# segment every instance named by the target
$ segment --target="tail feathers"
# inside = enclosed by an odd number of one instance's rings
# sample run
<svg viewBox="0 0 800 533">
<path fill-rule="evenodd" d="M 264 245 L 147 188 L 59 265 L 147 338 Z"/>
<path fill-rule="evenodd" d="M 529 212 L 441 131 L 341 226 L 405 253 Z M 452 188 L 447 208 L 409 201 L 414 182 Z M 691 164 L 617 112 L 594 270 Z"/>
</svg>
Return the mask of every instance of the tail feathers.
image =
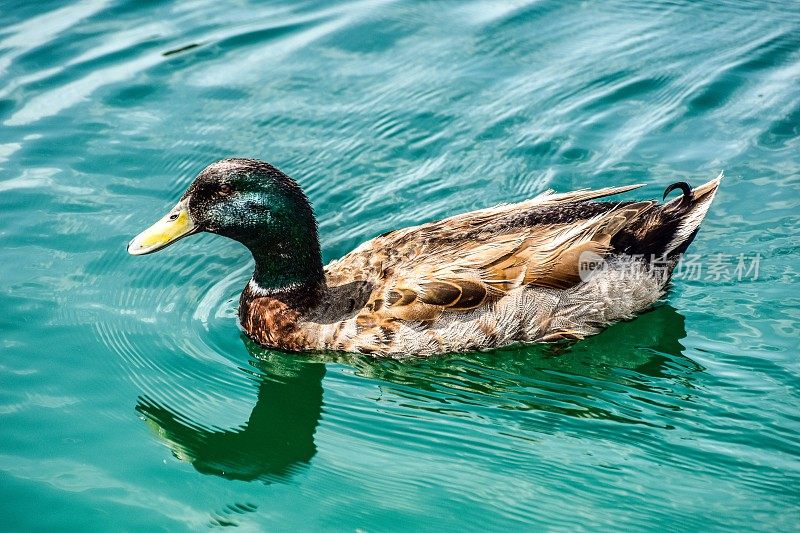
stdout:
<svg viewBox="0 0 800 533">
<path fill-rule="evenodd" d="M 641 255 L 647 258 L 676 258 L 686 250 L 694 238 L 712 202 L 723 175 L 721 173 L 717 178 L 693 189 L 686 182 L 678 182 L 667 187 L 664 194 L 665 198 L 671 191 L 680 190 L 682 195 L 660 205 L 652 202 L 653 208 L 642 212 L 641 216 L 617 233 L 611 240 L 611 248 L 622 254 Z"/>
<path fill-rule="evenodd" d="M 685 189 L 680 186 L 686 183 L 676 184 L 668 188 L 665 195 L 675 188 L 681 188 L 684 193 L 680 198 L 674 199 L 663 206 L 662 213 L 678 220 L 671 239 L 664 249 L 663 255 L 671 256 L 683 253 L 691 243 L 712 203 L 723 176 L 722 171 L 716 178 L 688 192 L 688 185 Z"/>
</svg>

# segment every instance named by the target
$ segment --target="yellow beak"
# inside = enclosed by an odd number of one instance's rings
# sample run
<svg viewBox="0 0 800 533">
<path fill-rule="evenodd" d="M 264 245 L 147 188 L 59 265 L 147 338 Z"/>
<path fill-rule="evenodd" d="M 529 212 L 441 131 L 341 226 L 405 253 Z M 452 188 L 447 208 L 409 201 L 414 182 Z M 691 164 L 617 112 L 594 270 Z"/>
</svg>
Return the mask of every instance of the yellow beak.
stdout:
<svg viewBox="0 0 800 533">
<path fill-rule="evenodd" d="M 198 230 L 188 211 L 188 197 L 178 203 L 170 212 L 150 227 L 139 234 L 128 244 L 127 251 L 132 255 L 143 255 L 157 251 Z"/>
</svg>

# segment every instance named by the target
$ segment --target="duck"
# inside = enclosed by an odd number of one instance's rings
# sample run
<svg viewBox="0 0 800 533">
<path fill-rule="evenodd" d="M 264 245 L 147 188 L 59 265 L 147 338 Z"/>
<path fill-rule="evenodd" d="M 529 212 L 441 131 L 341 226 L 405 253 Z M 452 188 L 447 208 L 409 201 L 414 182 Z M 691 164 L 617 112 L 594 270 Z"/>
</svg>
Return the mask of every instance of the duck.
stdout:
<svg viewBox="0 0 800 533">
<path fill-rule="evenodd" d="M 395 358 L 488 350 L 515 344 L 573 341 L 595 334 L 614 322 L 631 319 L 661 301 L 667 292 L 676 265 L 697 234 L 723 176 L 692 189 L 685 181 L 668 185 L 661 200 L 608 200 L 643 185 L 626 185 L 559 193 L 549 190 L 520 203 L 502 204 L 384 233 L 365 242 L 344 256 L 323 265 L 317 222 L 310 202 L 297 182 L 271 164 L 256 159 L 228 158 L 209 164 L 198 175 L 169 212 L 130 241 L 126 251 L 136 256 L 154 253 L 190 235 L 207 232 L 238 241 L 250 251 L 256 266 L 239 299 L 238 322 L 245 335 L 263 347 L 286 352 L 348 352 Z M 669 193 L 678 190 L 681 194 L 666 202 Z"/>
</svg>

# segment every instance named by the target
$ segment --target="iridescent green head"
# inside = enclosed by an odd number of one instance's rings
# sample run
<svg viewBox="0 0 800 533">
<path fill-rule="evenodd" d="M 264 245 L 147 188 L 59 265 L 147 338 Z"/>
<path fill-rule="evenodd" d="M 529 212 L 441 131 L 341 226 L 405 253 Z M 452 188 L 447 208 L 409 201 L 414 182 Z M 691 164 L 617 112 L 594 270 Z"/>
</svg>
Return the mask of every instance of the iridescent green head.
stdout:
<svg viewBox="0 0 800 533">
<path fill-rule="evenodd" d="M 272 165 L 258 160 L 234 158 L 219 161 L 208 166 L 198 175 L 172 210 L 155 224 L 134 238 L 128 245 L 128 251 L 133 255 L 142 255 L 158 251 L 186 236 L 203 231 L 224 236 L 240 242 L 249 248 L 256 261 L 255 281 L 264 288 L 275 288 L 298 283 L 319 283 L 323 278 L 320 252 L 315 218 L 309 202 L 297 183 Z"/>
</svg>

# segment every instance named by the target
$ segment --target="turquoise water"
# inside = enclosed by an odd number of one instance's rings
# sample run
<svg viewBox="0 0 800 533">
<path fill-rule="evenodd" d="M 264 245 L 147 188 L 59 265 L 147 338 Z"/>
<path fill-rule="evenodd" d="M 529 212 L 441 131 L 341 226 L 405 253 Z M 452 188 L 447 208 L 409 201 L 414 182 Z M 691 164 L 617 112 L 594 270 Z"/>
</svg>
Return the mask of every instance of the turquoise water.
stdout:
<svg viewBox="0 0 800 533">
<path fill-rule="evenodd" d="M 713 529 L 798 530 L 800 523 L 800 10 L 793 2 L 405 2 L 201 3 L 88 1 L 8 3 L 0 11 L 0 511 L 4 530 L 191 530 L 235 525 L 244 530 L 294 531 L 503 530 Z M 629 197 L 655 197 L 677 178 L 697 184 L 726 171 L 720 192 L 691 250 L 706 270 L 677 279 L 666 305 L 581 343 L 397 362 L 351 357 L 303 358 L 262 350 L 244 340 L 235 323 L 236 298 L 250 275 L 251 261 L 239 244 L 211 235 L 196 236 L 153 256 L 134 258 L 125 254 L 127 240 L 165 212 L 204 165 L 232 154 L 267 159 L 300 181 L 316 207 L 326 260 L 335 258 L 384 231 L 502 202 L 522 200 L 550 187 L 559 190 L 644 182 L 647 186 Z M 740 255 L 759 271 L 735 275 Z"/>
</svg>

